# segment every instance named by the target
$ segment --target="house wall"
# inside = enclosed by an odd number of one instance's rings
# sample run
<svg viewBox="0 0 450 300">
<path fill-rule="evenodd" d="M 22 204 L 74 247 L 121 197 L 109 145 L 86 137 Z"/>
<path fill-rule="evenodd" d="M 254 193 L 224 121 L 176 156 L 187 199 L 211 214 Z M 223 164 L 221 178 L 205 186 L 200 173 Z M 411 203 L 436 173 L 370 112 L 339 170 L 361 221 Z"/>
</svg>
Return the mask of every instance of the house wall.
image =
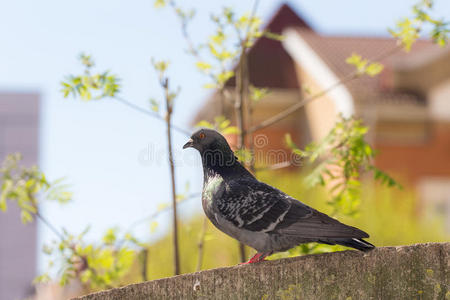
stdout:
<svg viewBox="0 0 450 300">
<path fill-rule="evenodd" d="M 408 182 L 417 185 L 422 177 L 433 176 L 450 178 L 450 122 L 437 122 L 428 124 L 428 133 L 426 138 L 420 143 L 401 143 L 401 141 L 395 144 L 378 141 L 375 144 L 375 148 L 379 150 L 379 154 L 376 158 L 376 162 L 377 166 L 385 170 L 401 175 Z"/>
<path fill-rule="evenodd" d="M 406 183 L 415 186 L 421 198 L 447 219 L 446 227 L 450 232 L 450 86 L 448 52 L 431 62 L 423 61 L 428 57 L 416 58 L 417 64 L 405 64 L 409 69 L 405 69 L 403 73 L 397 74 L 397 85 L 402 84 L 404 88 L 419 91 L 427 100 L 421 109 L 419 105 L 413 110 L 399 108 L 387 110 L 379 115 L 386 119 L 377 121 L 376 130 L 377 140 L 376 147 L 380 152 L 376 160 L 378 166 L 400 176 Z M 390 116 L 390 121 L 385 118 Z M 428 74 L 422 77 L 421 74 Z"/>
<path fill-rule="evenodd" d="M 399 60 L 394 64 L 393 85 L 395 89 L 413 92 L 425 96 L 434 88 L 436 84 L 444 81 L 450 79 L 450 49 L 442 49 L 437 46 L 434 48 L 429 50 L 429 53 L 417 53 L 411 57 L 405 56 L 404 60 Z"/>
<path fill-rule="evenodd" d="M 305 115 L 308 121 L 312 140 L 318 141 L 325 137 L 334 125 L 338 114 L 333 99 L 327 94 L 305 105 Z M 297 74 L 302 83 L 303 90 L 302 91 L 304 99 L 312 94 L 322 91 L 323 87 L 311 76 L 299 66 L 297 64 Z"/>
<path fill-rule="evenodd" d="M 450 122 L 450 76 L 449 78 L 435 86 L 429 91 L 428 96 L 429 100 L 430 112 L 431 117 L 435 120 L 445 121 Z"/>
</svg>

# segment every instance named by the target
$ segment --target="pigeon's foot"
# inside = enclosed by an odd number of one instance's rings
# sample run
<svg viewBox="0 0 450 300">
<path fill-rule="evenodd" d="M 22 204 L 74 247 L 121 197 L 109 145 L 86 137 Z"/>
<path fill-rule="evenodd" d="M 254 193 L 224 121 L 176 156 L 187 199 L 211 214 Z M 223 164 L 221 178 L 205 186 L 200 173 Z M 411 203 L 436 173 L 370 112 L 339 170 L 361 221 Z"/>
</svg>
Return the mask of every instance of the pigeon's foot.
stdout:
<svg viewBox="0 0 450 300">
<path fill-rule="evenodd" d="M 265 257 L 266 257 L 270 254 L 264 253 L 256 253 L 250 260 L 244 263 L 239 264 L 242 265 L 254 263 L 265 261 Z"/>
</svg>

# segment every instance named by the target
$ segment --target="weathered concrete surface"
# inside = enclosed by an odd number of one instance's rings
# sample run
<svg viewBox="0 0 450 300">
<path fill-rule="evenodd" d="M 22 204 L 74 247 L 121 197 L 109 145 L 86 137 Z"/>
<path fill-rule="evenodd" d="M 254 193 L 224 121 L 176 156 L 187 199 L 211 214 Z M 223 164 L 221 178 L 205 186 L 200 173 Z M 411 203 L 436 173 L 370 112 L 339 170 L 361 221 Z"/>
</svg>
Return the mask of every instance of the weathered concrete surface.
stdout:
<svg viewBox="0 0 450 300">
<path fill-rule="evenodd" d="M 215 269 L 142 283 L 93 294 L 78 298 L 83 300 L 138 299 L 302 299 L 343 299 L 347 300 L 376 299 L 450 299 L 449 279 L 450 267 L 450 243 L 430 243 L 408 246 L 378 248 L 366 254 L 355 251 L 348 251 L 299 257 L 259 263 L 258 264 Z"/>
</svg>

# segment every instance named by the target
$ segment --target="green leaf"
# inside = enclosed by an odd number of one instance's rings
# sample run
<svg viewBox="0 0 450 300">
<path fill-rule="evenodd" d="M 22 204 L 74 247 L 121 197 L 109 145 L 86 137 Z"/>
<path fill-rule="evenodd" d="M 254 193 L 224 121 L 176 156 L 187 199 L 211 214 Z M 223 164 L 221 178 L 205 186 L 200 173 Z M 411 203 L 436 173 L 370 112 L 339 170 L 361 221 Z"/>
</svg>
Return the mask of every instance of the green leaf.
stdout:
<svg viewBox="0 0 450 300">
<path fill-rule="evenodd" d="M 253 101 L 257 102 L 269 94 L 269 90 L 266 88 L 257 88 L 253 86 L 250 86 L 249 91 L 250 89 L 250 97 Z"/>
<path fill-rule="evenodd" d="M 206 128 L 213 129 L 214 127 L 215 126 L 211 123 L 205 120 L 203 120 L 199 122 L 194 126 L 197 127 Z"/>
<path fill-rule="evenodd" d="M 203 84 L 203 88 L 208 89 L 214 89 L 218 87 L 217 84 L 212 83 L 209 83 L 204 85 Z"/>
<path fill-rule="evenodd" d="M 415 26 L 417 23 L 407 18 L 404 19 L 397 22 L 396 29 L 389 29 L 390 34 L 395 38 L 396 38 L 401 42 L 404 47 L 405 51 L 409 52 L 413 44 L 419 37 L 419 28 Z"/>
<path fill-rule="evenodd" d="M 166 203 L 162 203 L 158 205 L 157 210 L 160 211 L 164 210 L 170 207 L 170 205 Z"/>
<path fill-rule="evenodd" d="M 196 66 L 200 71 L 207 72 L 212 68 L 211 64 L 210 64 L 206 62 L 198 61 L 197 63 L 196 61 Z"/>
<path fill-rule="evenodd" d="M 8 196 L 12 190 L 13 188 L 13 181 L 10 179 L 8 179 L 4 178 L 3 181 L 1 189 L 0 198 L 0 210 L 4 212 L 7 210 L 7 200 Z M 5 160 L 5 163 L 7 159 L 8 161 L 8 156 Z"/>
<path fill-rule="evenodd" d="M 235 126 L 230 126 L 226 128 L 221 131 L 222 134 L 239 134 L 240 132 L 239 128 Z"/>
<path fill-rule="evenodd" d="M 231 121 L 227 119 L 223 116 L 220 116 L 221 118 L 215 120 L 218 128 L 220 129 L 218 130 L 222 130 L 226 128 L 230 125 Z"/>
<path fill-rule="evenodd" d="M 253 158 L 253 156 L 252 152 L 248 149 L 242 148 L 244 149 L 237 149 L 239 150 L 235 151 L 235 155 L 237 156 L 239 161 L 246 163 L 246 164 L 251 162 Z"/>
<path fill-rule="evenodd" d="M 158 113 L 159 111 L 159 103 L 153 98 L 152 98 L 148 101 L 150 101 L 151 109 L 153 112 Z"/>
<path fill-rule="evenodd" d="M 355 66 L 358 72 L 358 73 L 363 74 L 365 70 L 366 66 L 368 62 L 366 59 L 362 59 L 361 55 L 359 55 L 355 53 L 354 52 L 351 56 L 346 59 L 346 63 L 351 65 Z"/>
<path fill-rule="evenodd" d="M 226 83 L 229 79 L 233 77 L 235 73 L 232 71 L 224 71 L 226 72 L 219 73 L 216 78 L 218 83 L 222 84 Z"/>
<path fill-rule="evenodd" d="M 169 61 L 163 61 L 165 60 L 157 61 L 156 61 L 152 59 L 152 63 L 154 67 L 154 69 L 160 72 L 165 72 L 169 66 Z"/>
<path fill-rule="evenodd" d="M 368 65 L 365 71 L 366 74 L 372 77 L 373 77 L 381 73 L 384 68 L 384 67 L 382 64 L 378 63 L 372 63 Z"/>
<path fill-rule="evenodd" d="M 160 8 L 165 7 L 166 3 L 166 1 L 164 0 L 155 0 L 154 3 L 154 7 L 156 8 Z"/>
<path fill-rule="evenodd" d="M 264 36 L 268 38 L 273 40 L 282 41 L 284 40 L 284 36 L 280 34 L 273 33 L 273 32 L 266 31 L 263 33 L 263 37 Z"/>
<path fill-rule="evenodd" d="M 81 53 L 79 59 L 80 57 L 80 61 L 85 67 L 89 68 L 95 65 L 90 55 L 85 55 L 87 54 Z"/>
<path fill-rule="evenodd" d="M 51 279 L 48 273 L 44 273 L 44 274 L 38 276 L 33 279 L 33 284 L 37 284 L 41 283 L 43 284 L 48 283 L 52 280 Z"/>
<path fill-rule="evenodd" d="M 6 194 L 2 193 L 0 199 L 0 210 L 4 212 L 8 209 L 7 208 L 6 197 L 4 197 L 5 195 Z"/>
<path fill-rule="evenodd" d="M 150 228 L 150 232 L 153 233 L 155 232 L 158 226 L 158 222 L 154 221 L 152 223 L 151 221 Z"/>
<path fill-rule="evenodd" d="M 116 240 L 116 229 L 108 229 L 106 233 L 105 234 L 102 239 L 105 244 L 110 245 L 114 244 Z"/>
<path fill-rule="evenodd" d="M 226 40 L 226 36 L 221 28 L 219 28 L 216 34 L 209 37 L 209 38 L 211 42 L 212 43 L 218 46 L 221 46 L 224 42 Z"/>
<path fill-rule="evenodd" d="M 21 210 L 21 220 L 23 224 L 27 224 L 33 221 L 33 217 L 32 216 L 29 212 L 25 210 Z"/>
<path fill-rule="evenodd" d="M 92 270 L 88 269 L 84 271 L 83 271 L 80 276 L 80 279 L 82 283 L 86 283 L 90 281 L 92 279 L 93 275 Z"/>
</svg>

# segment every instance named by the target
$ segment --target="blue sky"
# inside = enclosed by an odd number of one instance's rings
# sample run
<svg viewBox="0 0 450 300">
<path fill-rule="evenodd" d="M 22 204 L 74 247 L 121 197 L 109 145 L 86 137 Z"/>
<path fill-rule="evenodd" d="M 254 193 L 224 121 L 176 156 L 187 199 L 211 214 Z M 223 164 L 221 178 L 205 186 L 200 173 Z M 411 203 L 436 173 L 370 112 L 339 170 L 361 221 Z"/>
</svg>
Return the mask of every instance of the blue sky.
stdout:
<svg viewBox="0 0 450 300">
<path fill-rule="evenodd" d="M 52 222 L 73 232 L 79 232 L 88 224 L 92 224 L 91 238 L 95 238 L 107 228 L 113 226 L 126 227 L 134 221 L 154 212 L 159 204 L 170 201 L 169 174 L 165 155 L 166 147 L 164 126 L 158 121 L 149 118 L 108 99 L 97 102 L 84 103 L 78 100 L 61 98 L 59 83 L 65 75 L 81 71 L 76 58 L 81 51 L 92 54 L 99 70 L 109 69 L 123 80 L 122 97 L 142 107 L 147 107 L 150 96 L 161 100 L 160 90 L 150 64 L 150 58 L 169 59 L 171 63 L 169 74 L 173 83 L 181 86 L 182 92 L 176 103 L 174 122 L 188 128 L 189 121 L 210 92 L 201 88 L 208 80 L 196 72 L 193 59 L 185 53 L 186 46 L 182 38 L 178 21 L 169 9 L 159 10 L 154 9 L 152 0 L 141 1 L 97 0 L 62 1 L 53 0 L 1 0 L 0 5 L 0 91 L 37 91 L 42 95 L 42 121 L 40 135 L 40 163 L 49 178 L 66 177 L 75 195 L 73 203 L 62 207 L 53 204 L 45 205 L 42 210 Z M 318 31 L 328 34 L 363 35 L 387 35 L 386 28 L 393 25 L 399 17 L 408 14 L 415 1 L 405 0 L 388 1 L 332 0 L 288 1 Z M 185 183 L 189 181 L 191 193 L 200 191 L 202 175 L 197 153 L 191 150 L 182 152 L 181 147 L 186 140 L 185 136 L 175 133 L 174 141 L 175 155 L 178 165 L 176 176 L 179 190 L 184 190 Z M 220 10 L 225 4 L 242 13 L 250 10 L 253 1 L 234 0 L 221 1 L 196 0 L 188 2 L 197 9 L 197 16 L 190 29 L 197 41 L 210 35 L 209 13 Z M 258 13 L 266 21 L 283 1 L 261 0 Z M 196 199 L 180 208 L 181 214 L 189 215 L 200 210 L 200 200 Z M 450 1 L 438 0 L 436 6 L 437 13 L 450 12 Z M 49 240 L 54 236 L 41 226 L 40 240 Z M 149 237 L 149 227 L 144 225 L 136 230 L 140 236 Z M 167 218 L 160 219 L 163 224 Z"/>
</svg>

